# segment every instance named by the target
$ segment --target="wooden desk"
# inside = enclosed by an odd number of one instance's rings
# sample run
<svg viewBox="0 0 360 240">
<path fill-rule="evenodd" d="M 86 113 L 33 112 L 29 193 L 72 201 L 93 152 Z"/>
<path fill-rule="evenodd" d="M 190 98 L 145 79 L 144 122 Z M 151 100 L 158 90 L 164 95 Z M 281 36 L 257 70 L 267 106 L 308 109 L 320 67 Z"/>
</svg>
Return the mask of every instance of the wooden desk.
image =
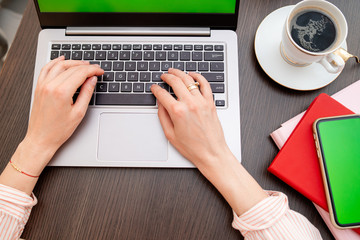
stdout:
<svg viewBox="0 0 360 240">
<path fill-rule="evenodd" d="M 47 168 L 43 173 L 34 191 L 40 202 L 34 208 L 23 235 L 27 239 L 197 239 L 242 239 L 241 234 L 231 228 L 232 213 L 230 208 L 221 196 L 196 169 L 145 169 L 123 168 L 58 168 Z M 272 81 L 261 69 L 254 54 L 253 43 L 256 30 L 263 18 L 272 11 L 282 6 L 294 4 L 297 0 L 241 0 L 238 29 L 241 109 L 242 163 L 265 189 L 282 191 L 288 195 L 291 208 L 305 215 L 320 231 L 324 239 L 332 239 L 331 234 L 310 201 L 265 170 L 279 151 L 268 135 L 282 123 L 305 109 L 317 95 L 323 92 L 332 94 L 360 79 L 360 67 L 352 61 L 348 62 L 343 72 L 337 80 L 321 90 L 306 92 L 293 91 L 285 88 Z M 12 46 L 0 77 L 0 143 L 1 169 L 3 169 L 26 132 L 29 112 L 37 39 L 40 28 L 32 0 L 26 10 L 16 38 Z M 348 44 L 350 52 L 360 54 L 360 44 L 358 31 L 360 0 L 332 0 L 343 12 L 347 18 L 349 26 Z"/>
</svg>

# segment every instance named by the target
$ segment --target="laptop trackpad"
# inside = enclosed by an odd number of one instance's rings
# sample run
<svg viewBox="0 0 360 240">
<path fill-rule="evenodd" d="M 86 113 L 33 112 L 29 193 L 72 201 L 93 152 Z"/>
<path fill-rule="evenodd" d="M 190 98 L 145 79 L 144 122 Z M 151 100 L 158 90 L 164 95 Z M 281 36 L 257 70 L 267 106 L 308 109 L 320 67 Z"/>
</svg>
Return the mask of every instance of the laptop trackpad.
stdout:
<svg viewBox="0 0 360 240">
<path fill-rule="evenodd" d="M 157 114 L 116 113 L 101 113 L 100 119 L 97 156 L 99 161 L 113 162 L 116 161 L 167 161 L 168 142 L 164 134 L 158 118 Z"/>
</svg>

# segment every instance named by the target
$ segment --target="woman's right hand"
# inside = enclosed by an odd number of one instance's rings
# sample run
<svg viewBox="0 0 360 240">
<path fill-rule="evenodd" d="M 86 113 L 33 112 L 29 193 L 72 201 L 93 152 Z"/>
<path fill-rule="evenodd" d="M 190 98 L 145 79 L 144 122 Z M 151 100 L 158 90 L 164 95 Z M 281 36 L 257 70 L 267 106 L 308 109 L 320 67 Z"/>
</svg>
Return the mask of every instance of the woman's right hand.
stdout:
<svg viewBox="0 0 360 240">
<path fill-rule="evenodd" d="M 152 85 L 152 91 L 158 100 L 159 109 L 158 114 L 161 123 L 166 136 L 173 146 L 184 156 L 191 161 L 201 170 L 208 167 L 218 165 L 220 161 L 225 154 L 231 154 L 225 140 L 223 131 L 219 120 L 217 114 L 210 85 L 206 79 L 201 75 L 197 73 L 191 73 L 187 74 L 177 69 L 169 69 L 167 74 L 162 74 L 162 79 L 171 86 L 178 99 L 173 98 L 168 92 L 157 85 Z M 190 91 L 186 88 L 191 84 L 195 84 L 195 79 L 200 85 L 200 89 L 194 89 Z"/>
</svg>

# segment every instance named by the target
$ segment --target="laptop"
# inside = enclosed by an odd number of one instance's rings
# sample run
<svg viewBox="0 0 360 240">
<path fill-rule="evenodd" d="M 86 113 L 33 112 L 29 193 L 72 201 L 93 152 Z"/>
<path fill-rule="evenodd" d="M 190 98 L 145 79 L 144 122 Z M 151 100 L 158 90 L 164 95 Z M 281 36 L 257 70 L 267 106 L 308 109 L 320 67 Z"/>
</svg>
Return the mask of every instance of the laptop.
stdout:
<svg viewBox="0 0 360 240">
<path fill-rule="evenodd" d="M 173 0 L 170 5 L 163 0 L 92 0 L 34 0 L 42 30 L 39 34 L 32 94 L 32 100 L 41 68 L 52 59 L 64 54 L 65 59 L 86 60 L 99 65 L 105 70 L 104 76 L 98 77 L 98 82 L 84 119 L 72 136 L 58 151 L 49 165 L 54 166 L 117 167 L 140 167 L 193 168 L 193 164 L 182 156 L 166 139 L 157 115 L 157 102 L 150 90 L 151 84 L 158 84 L 173 94 L 172 89 L 159 78 L 170 66 L 185 71 L 196 71 L 205 76 L 211 85 L 218 114 L 223 127 L 226 140 L 230 148 L 239 161 L 241 160 L 239 87 L 237 37 L 235 32 L 238 14 L 239 0 Z M 73 96 L 75 102 L 78 93 Z"/>
</svg>

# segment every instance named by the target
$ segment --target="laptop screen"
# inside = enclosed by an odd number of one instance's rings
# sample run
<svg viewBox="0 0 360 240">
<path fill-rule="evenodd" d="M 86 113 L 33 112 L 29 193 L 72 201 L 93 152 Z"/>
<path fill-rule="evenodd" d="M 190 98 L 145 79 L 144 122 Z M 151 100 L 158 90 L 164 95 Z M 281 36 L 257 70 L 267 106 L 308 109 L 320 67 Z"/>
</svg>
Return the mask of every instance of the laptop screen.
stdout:
<svg viewBox="0 0 360 240">
<path fill-rule="evenodd" d="M 40 22 L 42 28 L 57 27 L 121 27 L 208 27 L 216 29 L 236 29 L 239 6 L 239 0 L 34 0 Z"/>
<path fill-rule="evenodd" d="M 70 0 L 38 0 L 39 7 L 41 12 L 85 12 L 92 13 L 90 12 L 114 13 L 118 12 L 127 13 L 214 13 L 235 14 L 236 0 L 182 0 L 172 0 L 170 5 L 168 0 L 130 0 L 132 1 L 124 0 L 121 1 L 117 0 L 76 0 L 78 1 Z"/>
</svg>

